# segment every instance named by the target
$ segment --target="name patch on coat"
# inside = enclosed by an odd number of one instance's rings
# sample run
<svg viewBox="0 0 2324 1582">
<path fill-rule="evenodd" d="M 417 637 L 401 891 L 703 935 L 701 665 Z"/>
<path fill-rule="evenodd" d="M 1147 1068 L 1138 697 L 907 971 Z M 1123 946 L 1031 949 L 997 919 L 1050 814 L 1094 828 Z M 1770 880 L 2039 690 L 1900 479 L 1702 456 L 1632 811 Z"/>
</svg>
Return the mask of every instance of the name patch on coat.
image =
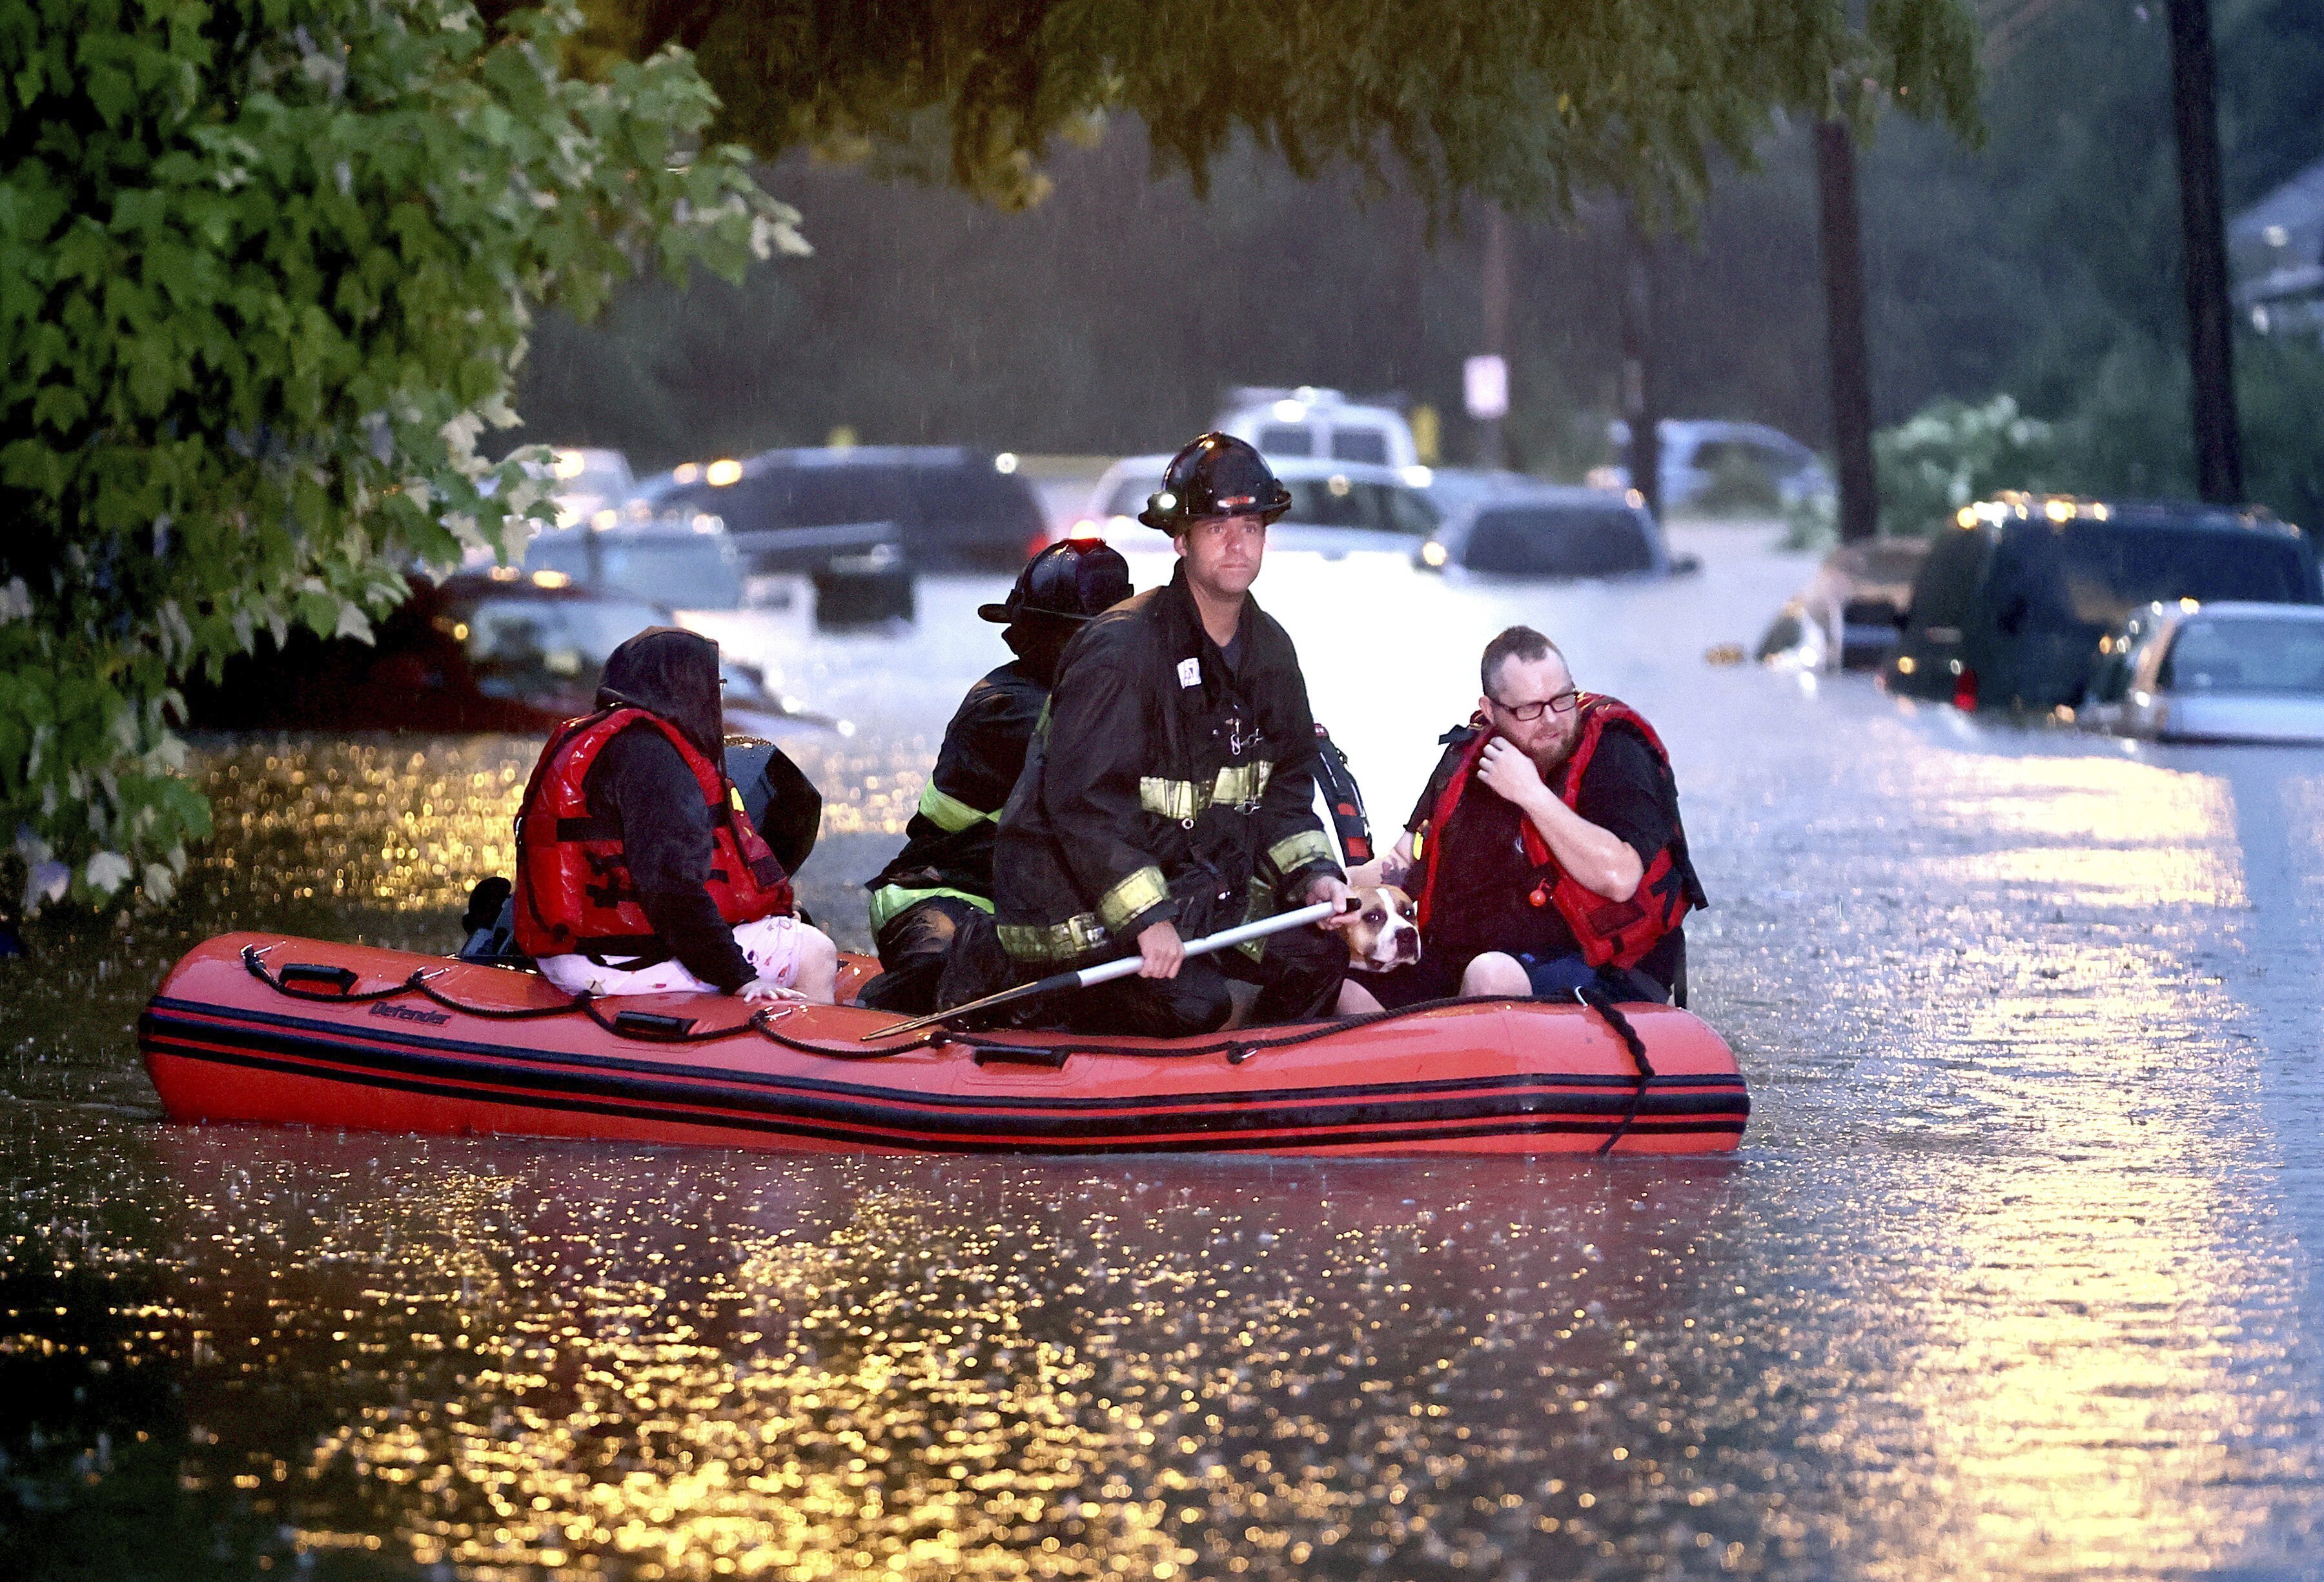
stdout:
<svg viewBox="0 0 2324 1582">
<path fill-rule="evenodd" d="M 1182 689 L 1198 686 L 1202 681 L 1199 657 L 1185 658 L 1178 664 L 1176 672 Z"/>
</svg>

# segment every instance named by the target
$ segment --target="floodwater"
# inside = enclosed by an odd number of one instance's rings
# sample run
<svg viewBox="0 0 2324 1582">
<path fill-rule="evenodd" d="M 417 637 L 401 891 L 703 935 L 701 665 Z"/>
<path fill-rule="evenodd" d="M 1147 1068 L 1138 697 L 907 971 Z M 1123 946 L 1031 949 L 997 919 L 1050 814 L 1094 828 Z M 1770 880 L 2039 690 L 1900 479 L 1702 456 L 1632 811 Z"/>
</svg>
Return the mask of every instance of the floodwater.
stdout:
<svg viewBox="0 0 2324 1582">
<path fill-rule="evenodd" d="M 1863 683 L 1705 665 L 1708 643 L 1748 639 L 1806 568 L 1746 529 L 1698 529 L 1705 575 L 1661 586 L 1480 591 L 1354 563 L 1271 564 L 1257 590 L 1301 645 L 1317 703 L 1391 827 L 1473 694 L 1473 654 L 1504 621 L 1525 618 L 1564 641 L 1580 679 L 1639 704 L 1671 741 L 1712 909 L 1692 929 L 1696 1007 L 1736 1045 L 1757 1103 L 1741 1154 L 1722 1162 L 843 1159 L 161 1125 L 131 1044 L 134 1009 L 174 952 L 217 928 L 251 924 L 444 949 L 468 879 L 508 860 L 507 817 L 533 743 L 275 740 L 203 744 L 223 833 L 174 907 L 122 927 L 40 930 L 35 960 L 0 967 L 0 1568 L 22 1576 L 807 1577 L 2301 1577 L 2324 1574 L 2318 960 L 2324 753 L 2134 748 L 1900 705 Z M 806 897 L 844 939 L 862 942 L 860 881 L 890 850 L 954 699 L 1000 649 L 966 611 L 998 583 L 931 583 L 912 633 L 818 641 L 772 624 L 724 634 L 859 731 L 793 743 L 830 800 Z"/>
</svg>

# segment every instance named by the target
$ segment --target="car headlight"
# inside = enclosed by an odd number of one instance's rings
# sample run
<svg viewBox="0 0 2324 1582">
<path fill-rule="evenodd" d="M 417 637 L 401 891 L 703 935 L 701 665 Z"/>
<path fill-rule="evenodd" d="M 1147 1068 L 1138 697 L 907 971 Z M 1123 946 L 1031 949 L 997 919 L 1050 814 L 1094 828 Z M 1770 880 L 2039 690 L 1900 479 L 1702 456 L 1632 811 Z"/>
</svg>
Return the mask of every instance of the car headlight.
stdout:
<svg viewBox="0 0 2324 1582">
<path fill-rule="evenodd" d="M 1444 546 L 1438 541 L 1431 540 L 1424 544 L 1420 552 L 1420 557 L 1426 566 L 1433 568 L 1440 568 L 1446 565 L 1450 556 Z"/>
</svg>

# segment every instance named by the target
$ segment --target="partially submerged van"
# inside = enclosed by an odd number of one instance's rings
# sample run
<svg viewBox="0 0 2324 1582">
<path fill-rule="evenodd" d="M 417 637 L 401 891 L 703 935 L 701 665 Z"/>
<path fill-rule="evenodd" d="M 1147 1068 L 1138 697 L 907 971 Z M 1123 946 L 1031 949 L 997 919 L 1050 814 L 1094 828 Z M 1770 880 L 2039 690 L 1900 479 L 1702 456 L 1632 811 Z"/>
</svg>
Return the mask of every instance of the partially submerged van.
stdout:
<svg viewBox="0 0 2324 1582">
<path fill-rule="evenodd" d="M 1961 508 L 1954 526 L 1940 533 L 1916 578 L 1897 653 L 1883 671 L 1883 685 L 1901 695 L 1948 701 L 1963 709 L 2016 707 L 2046 711 L 2078 701 L 2098 640 L 2139 607 L 2155 602 L 2232 600 L 2289 604 L 2324 604 L 2317 556 L 2303 534 L 2264 511 L 2165 501 L 2108 502 L 2007 492 L 1997 499 Z"/>
<path fill-rule="evenodd" d="M 1336 390 L 1306 386 L 1291 389 L 1245 387 L 1235 390 L 1212 427 L 1247 440 L 1271 461 L 1286 458 L 1313 458 L 1410 469 L 1420 465 L 1416 441 L 1405 416 L 1394 408 L 1352 402 Z M 1412 477 L 1406 481 L 1421 484 L 1425 479 Z"/>
</svg>

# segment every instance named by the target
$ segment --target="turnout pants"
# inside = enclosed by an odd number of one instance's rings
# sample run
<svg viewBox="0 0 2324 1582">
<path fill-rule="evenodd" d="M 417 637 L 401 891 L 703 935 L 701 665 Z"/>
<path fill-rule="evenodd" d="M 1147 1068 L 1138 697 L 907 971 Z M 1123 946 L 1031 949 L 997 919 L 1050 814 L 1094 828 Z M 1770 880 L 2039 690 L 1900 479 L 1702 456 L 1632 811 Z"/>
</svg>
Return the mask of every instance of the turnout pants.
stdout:
<svg viewBox="0 0 2324 1582">
<path fill-rule="evenodd" d="M 1342 936 L 1309 926 L 1288 930 L 1257 942 L 1258 954 L 1237 949 L 1187 960 L 1176 978 L 1165 980 L 1131 978 L 1063 993 L 996 1013 L 1012 1026 L 1061 1027 L 1081 1034 L 1170 1037 L 1194 1035 L 1219 1030 L 1232 1012 L 1230 980 L 1259 986 L 1250 1021 L 1252 1025 L 1322 1020 L 1335 1014 L 1339 988 L 1349 961 Z M 1058 970 L 1061 966 L 1013 962 L 1001 949 L 992 920 L 980 914 L 957 931 L 946 958 L 936 1004 L 949 1007 Z M 1177 924 L 1183 938 L 1194 939 L 1241 920 L 1241 912 L 1197 904 L 1189 906 Z"/>
<path fill-rule="evenodd" d="M 1249 1022 L 1253 1025 L 1315 1021 L 1333 1016 L 1349 956 L 1341 935 L 1303 926 L 1268 937 L 1258 960 L 1239 949 L 1187 960 L 1176 978 L 1165 980 L 1131 977 L 1060 997 L 1050 1007 L 1048 1015 L 1074 1033 L 1179 1037 L 1214 1032 L 1225 1025 L 1232 1009 L 1229 979 L 1259 986 Z"/>
<path fill-rule="evenodd" d="M 935 1011 L 947 956 L 956 935 L 986 915 L 982 909 L 956 897 L 938 896 L 926 898 L 892 917 L 874 941 L 883 971 L 864 985 L 859 995 L 862 1006 L 907 1016 L 922 1016 Z"/>
</svg>

